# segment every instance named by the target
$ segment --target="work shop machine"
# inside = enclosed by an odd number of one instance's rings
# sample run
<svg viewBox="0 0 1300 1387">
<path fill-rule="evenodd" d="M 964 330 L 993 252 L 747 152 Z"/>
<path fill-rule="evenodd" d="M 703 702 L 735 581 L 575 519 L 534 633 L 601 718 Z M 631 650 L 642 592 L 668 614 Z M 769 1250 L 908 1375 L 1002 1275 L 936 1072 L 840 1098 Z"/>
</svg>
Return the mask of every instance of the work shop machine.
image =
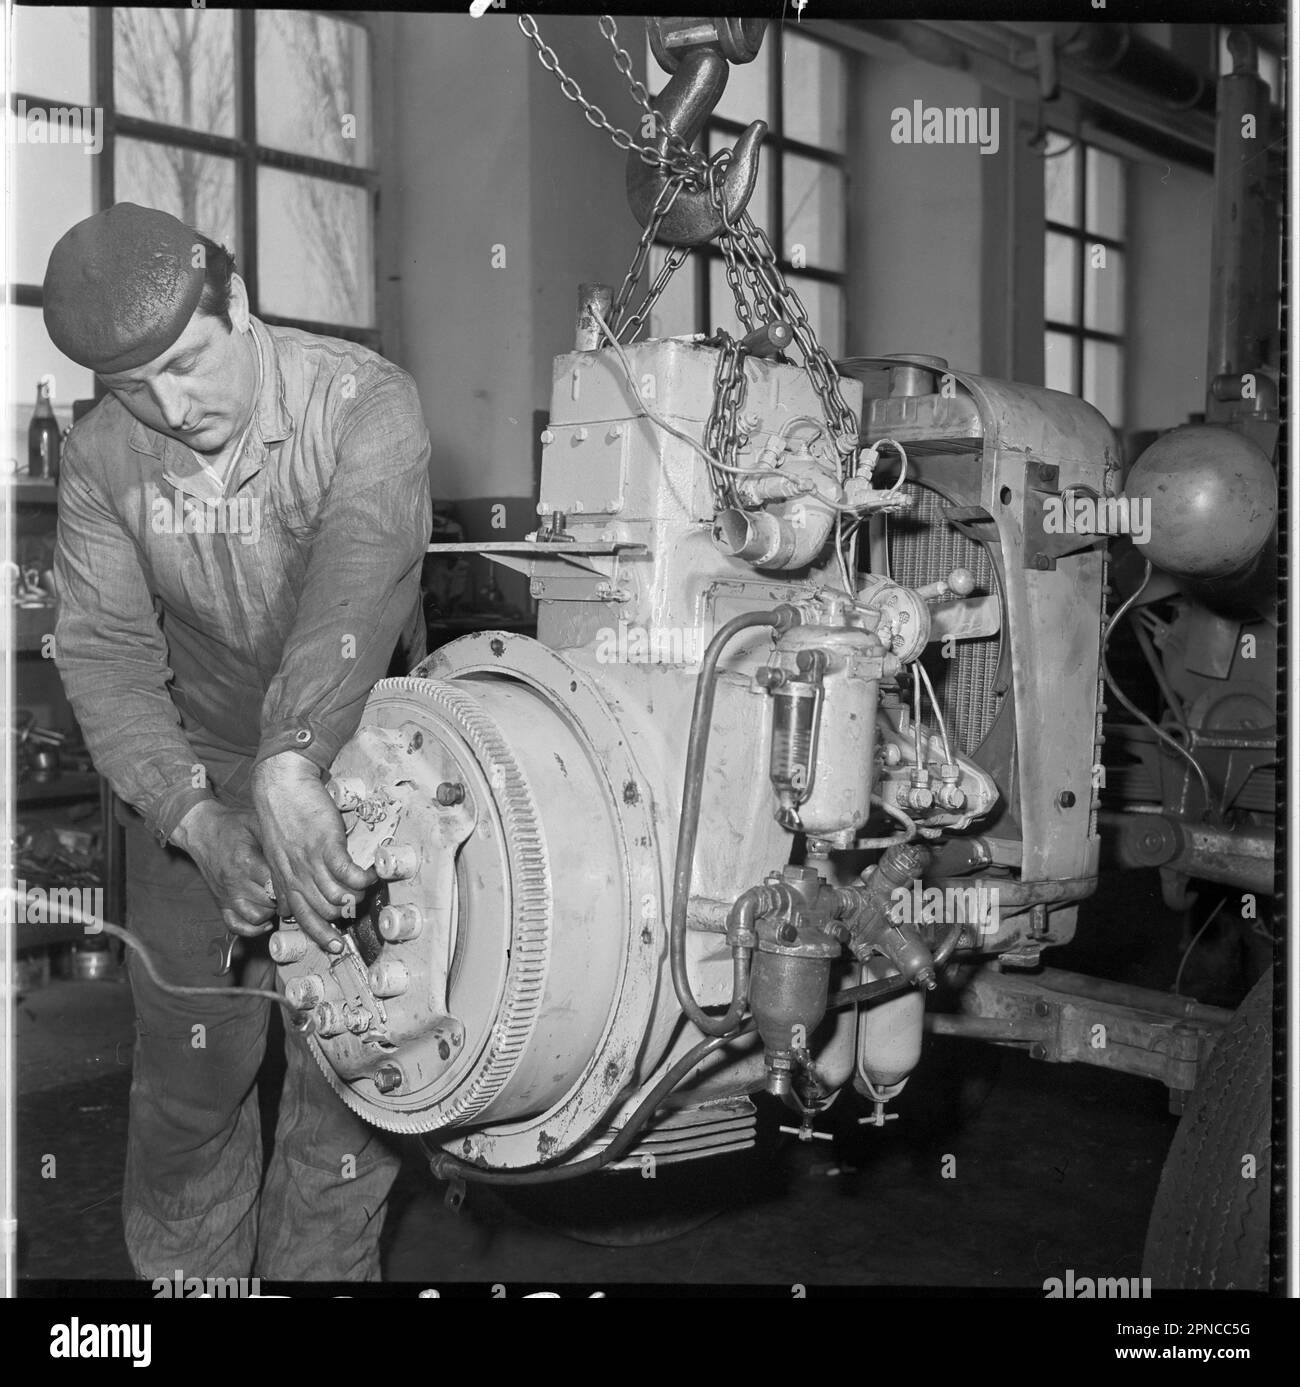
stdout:
<svg viewBox="0 0 1300 1387">
<path fill-rule="evenodd" d="M 377 684 L 329 782 L 356 861 L 379 874 L 336 959 L 289 926 L 270 941 L 286 993 L 326 1075 L 344 1102 L 378 1128 L 423 1136 L 436 1174 L 452 1182 L 540 1180 L 739 1151 L 755 1141 L 755 1094 L 786 1103 L 804 1137 L 841 1090 L 856 1087 L 879 1122 L 919 1061 L 931 991 L 963 959 L 960 1010 L 930 1017 L 929 1029 L 1028 1045 L 1039 1059 L 1087 1061 L 1158 1078 L 1186 1094 L 1226 1014 L 1040 967 L 1043 950 L 1071 940 L 1079 903 L 1097 887 L 1106 541 L 1053 525 L 1054 506 L 1120 497 L 1122 464 L 1112 427 L 1092 406 L 1059 392 L 976 377 L 926 355 L 829 362 L 745 203 L 754 183 L 761 123 L 709 164 L 690 150 L 734 63 L 756 55 L 761 21 L 651 21 L 655 53 L 672 78 L 654 103 L 657 140 L 629 153 L 628 193 L 646 232 L 625 289 L 581 287 L 575 350 L 555 359 L 535 532 L 525 540 L 461 546 L 526 574 L 537 605 L 537 639 L 491 630 L 452 641 L 407 675 Z M 628 295 L 653 238 L 675 248 L 650 300 L 691 244 L 720 240 L 746 337 L 636 339 L 650 303 L 628 317 Z"/>
</svg>

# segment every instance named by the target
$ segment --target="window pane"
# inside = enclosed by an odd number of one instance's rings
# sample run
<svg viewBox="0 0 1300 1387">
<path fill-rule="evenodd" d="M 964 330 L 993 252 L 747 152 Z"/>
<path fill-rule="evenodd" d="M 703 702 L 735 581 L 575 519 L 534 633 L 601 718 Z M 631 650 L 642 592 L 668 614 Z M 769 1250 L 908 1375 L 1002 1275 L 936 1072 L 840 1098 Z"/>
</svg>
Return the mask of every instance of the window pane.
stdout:
<svg viewBox="0 0 1300 1387">
<path fill-rule="evenodd" d="M 837 151 L 845 149 L 845 61 L 842 54 L 829 46 L 799 36 L 787 27 L 782 42 L 785 133 L 787 137 Z"/>
<path fill-rule="evenodd" d="M 1049 332 L 1045 334 L 1044 382 L 1047 388 L 1070 394 L 1077 393 L 1078 340 L 1065 334 Z"/>
<path fill-rule="evenodd" d="M 258 173 L 260 309 L 276 315 L 351 326 L 374 326 L 374 279 L 370 197 L 362 188 L 264 167 Z"/>
<path fill-rule="evenodd" d="M 1124 211 L 1124 171 L 1122 162 L 1116 156 L 1091 148 L 1086 149 L 1086 230 L 1117 239 L 1123 239 Z"/>
<path fill-rule="evenodd" d="M 790 275 L 790 283 L 804 304 L 810 323 L 822 345 L 832 357 L 844 356 L 844 292 L 837 286 Z M 800 361 L 798 350 L 791 350 L 791 360 Z"/>
<path fill-rule="evenodd" d="M 802 253 L 804 265 L 835 271 L 844 269 L 844 233 L 845 203 L 843 174 L 836 167 L 788 154 L 783 160 L 785 209 L 783 234 L 779 252 L 793 261 Z"/>
<path fill-rule="evenodd" d="M 1084 274 L 1084 326 L 1099 331 L 1117 334 L 1123 333 L 1124 287 L 1124 253 L 1112 248 L 1097 244 L 1087 246 Z"/>
<path fill-rule="evenodd" d="M 1078 267 L 1079 243 L 1072 238 L 1048 231 L 1046 235 L 1044 285 L 1044 311 L 1046 319 L 1072 324 L 1078 322 Z"/>
<path fill-rule="evenodd" d="M 116 143 L 115 188 L 117 199 L 163 210 L 238 254 L 235 161 L 174 146 L 120 138 Z"/>
<path fill-rule="evenodd" d="M 70 227 L 92 213 L 92 175 L 94 160 L 89 147 L 73 144 L 43 145 L 11 144 L 10 176 L 14 200 L 14 225 L 21 233 L 10 238 L 13 282 L 38 285 L 43 282 L 49 254 L 54 244 Z"/>
<path fill-rule="evenodd" d="M 7 329 L 10 336 L 9 388 L 10 414 L 5 422 L 7 431 L 4 450 L 0 463 L 6 473 L 16 471 L 25 472 L 27 465 L 27 431 L 36 402 L 37 382 L 47 373 L 53 377 L 54 409 L 61 429 L 71 424 L 73 400 L 94 398 L 93 374 L 69 360 L 56 349 L 47 335 L 41 309 L 6 305 Z"/>
<path fill-rule="evenodd" d="M 771 121 L 770 86 L 769 76 L 771 61 L 770 38 L 765 41 L 756 58 L 745 64 L 728 64 L 729 72 L 726 88 L 713 114 L 747 125 L 756 120 Z M 651 70 L 655 75 L 651 90 L 660 90 L 668 79 L 654 62 Z"/>
<path fill-rule="evenodd" d="M 63 9 L 15 5 L 11 32 L 12 76 L 13 90 L 44 98 L 85 105 L 90 102 L 90 44 L 88 10 L 83 7 Z"/>
<path fill-rule="evenodd" d="M 123 114 L 221 135 L 233 135 L 235 126 L 233 15 L 229 12 L 188 7 L 172 9 L 113 9 L 115 96 L 118 110 Z"/>
<path fill-rule="evenodd" d="M 369 165 L 372 150 L 368 34 L 362 26 L 313 13 L 281 11 L 257 12 L 257 119 L 259 144 L 357 166 Z"/>
<path fill-rule="evenodd" d="M 1099 410 L 1114 427 L 1122 424 L 1122 354 L 1118 345 L 1085 340 L 1083 356 L 1083 398 Z"/>
<path fill-rule="evenodd" d="M 660 296 L 651 312 L 648 329 L 639 335 L 639 340 L 689 334 L 701 330 L 696 318 L 695 293 L 698 258 L 692 255 L 679 267 Z M 652 246 L 649 255 L 649 278 L 646 283 L 647 288 L 663 267 L 667 253 L 663 247 Z"/>
<path fill-rule="evenodd" d="M 747 208 L 756 223 L 769 233 L 773 223 L 772 190 L 772 160 L 776 157 L 770 139 L 764 141 L 760 149 L 758 172 L 754 191 Z M 710 158 L 721 150 L 734 147 L 735 135 L 723 130 L 709 129 L 707 151 Z"/>
<path fill-rule="evenodd" d="M 1078 185 L 1080 150 L 1074 138 L 1055 132 L 1048 132 L 1044 159 L 1045 181 L 1045 213 L 1047 220 L 1077 227 L 1079 219 Z"/>
<path fill-rule="evenodd" d="M 755 120 L 770 120 L 769 68 L 770 64 L 768 37 L 756 58 L 747 64 L 728 64 L 728 81 L 722 97 L 714 113 L 746 125 Z M 652 99 L 667 85 L 670 75 L 662 69 L 652 53 L 647 31 L 645 42 L 646 88 Z M 630 21 L 625 20 L 619 36 L 621 44 L 632 51 Z M 626 40 L 622 29 L 628 30 Z"/>
</svg>

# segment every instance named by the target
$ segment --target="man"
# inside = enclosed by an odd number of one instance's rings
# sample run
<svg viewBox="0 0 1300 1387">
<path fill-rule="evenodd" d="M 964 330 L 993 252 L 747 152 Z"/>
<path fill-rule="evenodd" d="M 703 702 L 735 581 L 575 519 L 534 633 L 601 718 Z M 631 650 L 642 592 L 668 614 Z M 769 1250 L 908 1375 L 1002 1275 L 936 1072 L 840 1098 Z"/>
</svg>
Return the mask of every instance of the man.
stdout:
<svg viewBox="0 0 1300 1387">
<path fill-rule="evenodd" d="M 277 911 L 333 952 L 343 947 L 334 923 L 350 915 L 375 874 L 351 862 L 341 821 L 322 780 L 400 642 L 407 667 L 424 653 L 418 577 L 431 526 L 427 433 L 411 378 L 372 352 L 345 341 L 269 326 L 251 315 L 246 289 L 227 251 L 163 212 L 122 203 L 79 223 L 54 246 L 45 280 L 44 321 L 57 348 L 98 375 L 110 394 L 72 430 L 63 460 L 55 573 L 59 596 L 55 659 L 95 763 L 134 812 L 126 815 L 128 924 L 169 984 L 214 985 L 214 939 L 262 934 Z M 274 1149 L 263 1173 L 256 1085 L 272 1003 L 243 995 L 179 998 L 155 986 L 133 953 L 128 966 L 137 1015 L 124 1211 L 128 1248 L 138 1274 L 330 1279 L 376 1278 L 383 1209 L 398 1162 L 392 1152 L 333 1094 L 301 1037 L 291 1032 Z M 274 973 L 261 941 L 248 947 L 243 983 L 266 987 Z"/>
</svg>

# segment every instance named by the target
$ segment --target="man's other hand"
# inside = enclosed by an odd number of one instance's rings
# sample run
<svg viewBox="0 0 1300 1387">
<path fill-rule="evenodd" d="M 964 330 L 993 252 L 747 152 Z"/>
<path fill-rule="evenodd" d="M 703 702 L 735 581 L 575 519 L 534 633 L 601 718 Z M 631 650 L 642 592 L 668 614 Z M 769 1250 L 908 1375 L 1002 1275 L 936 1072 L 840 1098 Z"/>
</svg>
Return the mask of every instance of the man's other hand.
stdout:
<svg viewBox="0 0 1300 1387">
<path fill-rule="evenodd" d="M 271 869 L 281 916 L 292 915 L 306 934 L 322 947 L 336 953 L 342 949 L 342 939 L 329 922 L 344 916 L 355 918 L 360 895 L 377 879 L 373 869 L 362 869 L 350 859 L 341 816 L 322 784 L 317 766 L 294 752 L 285 752 L 260 761 L 253 772 L 252 788 L 262 845 Z"/>
<path fill-rule="evenodd" d="M 173 833 L 171 841 L 194 860 L 220 908 L 223 919 L 232 932 L 245 936 L 261 934 L 276 908 L 271 888 L 272 874 L 257 837 L 252 816 L 208 799 L 190 808 Z"/>
</svg>

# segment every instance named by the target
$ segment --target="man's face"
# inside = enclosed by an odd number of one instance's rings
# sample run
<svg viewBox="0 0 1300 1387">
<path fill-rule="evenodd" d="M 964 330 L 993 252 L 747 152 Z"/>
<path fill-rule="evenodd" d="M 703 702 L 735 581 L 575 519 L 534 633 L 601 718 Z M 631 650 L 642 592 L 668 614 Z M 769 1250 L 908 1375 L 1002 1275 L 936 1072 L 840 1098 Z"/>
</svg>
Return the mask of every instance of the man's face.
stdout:
<svg viewBox="0 0 1300 1387">
<path fill-rule="evenodd" d="M 104 383 L 136 419 L 204 455 L 218 452 L 241 434 L 252 414 L 256 402 L 257 358 L 248 315 L 247 295 L 242 281 L 237 275 L 232 278 L 231 313 L 233 332 L 221 321 L 196 311 L 178 340 L 160 356 L 138 368 L 101 377 Z"/>
</svg>

